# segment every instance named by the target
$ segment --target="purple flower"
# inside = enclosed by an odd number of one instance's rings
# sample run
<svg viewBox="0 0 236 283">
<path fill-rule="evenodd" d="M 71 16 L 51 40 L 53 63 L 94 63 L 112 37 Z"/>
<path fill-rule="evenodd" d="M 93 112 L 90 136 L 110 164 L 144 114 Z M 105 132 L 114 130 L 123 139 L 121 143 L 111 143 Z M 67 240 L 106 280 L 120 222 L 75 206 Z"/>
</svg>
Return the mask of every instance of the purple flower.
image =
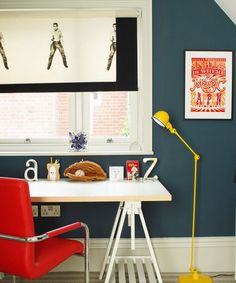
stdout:
<svg viewBox="0 0 236 283">
<path fill-rule="evenodd" d="M 88 141 L 87 140 L 87 136 L 84 132 L 80 132 L 76 134 L 73 132 L 69 132 L 69 134 L 71 146 L 72 149 L 78 151 L 86 149 L 86 146 Z"/>
</svg>

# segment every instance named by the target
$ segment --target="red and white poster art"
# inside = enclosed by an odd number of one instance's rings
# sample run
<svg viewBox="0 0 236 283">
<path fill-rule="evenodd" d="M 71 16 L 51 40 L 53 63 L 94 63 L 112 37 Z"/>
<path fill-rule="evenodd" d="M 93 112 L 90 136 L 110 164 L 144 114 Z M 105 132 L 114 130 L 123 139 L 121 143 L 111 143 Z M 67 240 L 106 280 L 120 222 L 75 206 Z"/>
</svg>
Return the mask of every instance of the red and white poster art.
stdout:
<svg viewBox="0 0 236 283">
<path fill-rule="evenodd" d="M 185 119 L 232 119 L 232 55 L 233 57 L 232 51 L 186 51 L 185 54 Z"/>
</svg>

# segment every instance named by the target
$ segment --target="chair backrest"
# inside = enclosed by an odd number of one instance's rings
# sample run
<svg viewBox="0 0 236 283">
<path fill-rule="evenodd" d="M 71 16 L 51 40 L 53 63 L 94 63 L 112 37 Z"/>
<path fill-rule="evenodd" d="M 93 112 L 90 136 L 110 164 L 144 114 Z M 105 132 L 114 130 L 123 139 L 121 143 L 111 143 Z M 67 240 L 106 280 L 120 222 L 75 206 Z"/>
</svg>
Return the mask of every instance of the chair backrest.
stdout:
<svg viewBox="0 0 236 283">
<path fill-rule="evenodd" d="M 28 184 L 25 180 L 13 178 L 0 178 L 0 234 L 4 234 L 22 237 L 27 237 L 34 236 L 34 224 Z M 5 272 L 10 274 L 21 275 L 22 271 L 29 268 L 34 258 L 34 244 L 14 241 L 10 240 L 0 239 L 0 272 Z"/>
</svg>

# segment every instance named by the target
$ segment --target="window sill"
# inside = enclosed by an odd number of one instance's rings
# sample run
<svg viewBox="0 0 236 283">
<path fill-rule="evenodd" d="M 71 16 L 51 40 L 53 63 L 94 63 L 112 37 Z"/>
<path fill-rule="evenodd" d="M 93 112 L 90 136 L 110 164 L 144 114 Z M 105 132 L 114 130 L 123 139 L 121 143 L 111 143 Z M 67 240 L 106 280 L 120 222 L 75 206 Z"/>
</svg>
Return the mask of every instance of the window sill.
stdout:
<svg viewBox="0 0 236 283">
<path fill-rule="evenodd" d="M 80 151 L 78 152 L 74 151 L 68 152 L 70 151 L 53 151 L 55 152 L 49 151 L 22 151 L 0 151 L 0 156 L 101 156 L 120 155 L 154 155 L 153 151 Z"/>
<path fill-rule="evenodd" d="M 154 154 L 151 147 L 145 147 L 135 146 L 131 149 L 129 149 L 129 146 L 124 144 L 102 145 L 96 146 L 88 146 L 86 150 L 82 151 L 74 151 L 70 149 L 69 144 L 57 144 L 31 144 L 30 145 L 26 144 L 0 144 L 0 156 L 103 156 L 120 155 L 118 156 L 125 155 L 152 155 Z"/>
</svg>

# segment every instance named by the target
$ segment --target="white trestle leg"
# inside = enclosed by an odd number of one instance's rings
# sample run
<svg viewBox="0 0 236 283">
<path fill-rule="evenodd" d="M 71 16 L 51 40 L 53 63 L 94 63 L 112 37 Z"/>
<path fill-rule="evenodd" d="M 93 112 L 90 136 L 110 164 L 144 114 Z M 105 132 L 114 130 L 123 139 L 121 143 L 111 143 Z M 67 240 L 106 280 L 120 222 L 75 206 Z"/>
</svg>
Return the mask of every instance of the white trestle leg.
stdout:
<svg viewBox="0 0 236 283">
<path fill-rule="evenodd" d="M 163 283 L 158 265 L 154 251 L 144 217 L 142 212 L 141 205 L 141 201 L 136 202 L 121 202 L 119 206 L 113 226 L 110 238 L 104 259 L 102 267 L 99 278 L 101 280 L 105 272 L 106 266 L 108 266 L 104 283 L 115 282 L 115 271 L 117 265 L 118 277 L 120 283 L 125 283 L 127 278 L 125 274 L 126 269 L 128 273 L 128 282 L 135 283 L 137 278 L 139 283 L 143 283 L 147 282 L 147 278 L 149 283 L 157 283 L 155 282 Z M 135 250 L 135 215 L 139 215 L 147 243 L 150 256 L 136 256 L 132 257 L 128 256 L 124 256 L 120 257 L 116 256 L 119 243 L 126 215 L 128 215 L 128 224 L 131 230 L 131 250 Z M 137 272 L 137 277 L 135 273 L 135 272 Z"/>
</svg>

